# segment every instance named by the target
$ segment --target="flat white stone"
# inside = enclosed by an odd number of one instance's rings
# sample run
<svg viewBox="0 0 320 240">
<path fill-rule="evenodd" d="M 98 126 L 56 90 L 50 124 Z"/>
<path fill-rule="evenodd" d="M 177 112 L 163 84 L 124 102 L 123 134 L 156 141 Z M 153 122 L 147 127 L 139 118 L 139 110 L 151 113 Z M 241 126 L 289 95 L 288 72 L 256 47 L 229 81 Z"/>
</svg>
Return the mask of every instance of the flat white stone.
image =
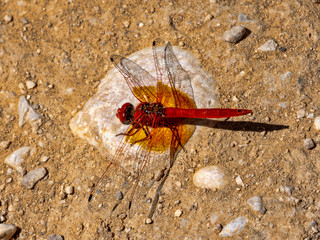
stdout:
<svg viewBox="0 0 320 240">
<path fill-rule="evenodd" d="M 124 133 L 129 126 L 123 125 L 116 117 L 117 109 L 127 102 L 131 102 L 135 107 L 139 103 L 130 90 L 124 78 L 117 69 L 112 68 L 101 82 L 95 95 L 89 99 L 81 111 L 80 111 L 70 120 L 70 128 L 74 134 L 87 141 L 98 149 L 102 155 L 107 156 L 113 155 L 120 143 L 120 137 L 115 134 Z M 198 108 L 209 108 L 218 107 L 218 97 L 215 82 L 208 73 L 203 70 L 192 53 L 177 47 L 173 47 L 174 52 L 183 68 L 187 71 L 191 79 L 195 102 Z M 152 51 L 152 48 L 146 48 L 131 55 L 127 58 L 138 64 L 154 76 L 156 75 Z M 130 158 L 134 159 L 139 146 L 130 147 L 130 152 L 126 150 L 125 154 Z M 188 149 L 197 143 L 197 139 L 193 136 L 184 147 Z M 126 161 L 121 161 L 120 165 L 125 164 L 124 168 L 133 164 L 130 160 Z M 163 156 L 159 156 L 157 161 L 162 161 Z"/>
<path fill-rule="evenodd" d="M 195 186 L 203 188 L 216 189 L 218 189 L 225 185 L 227 182 L 224 172 L 219 167 L 215 166 L 208 166 L 198 170 L 194 175 L 193 178 L 193 182 Z"/>
<path fill-rule="evenodd" d="M 23 156 L 28 153 L 31 149 L 31 147 L 27 146 L 28 147 L 23 147 L 16 150 L 13 153 L 6 157 L 5 162 L 7 164 L 15 169 L 20 173 L 24 172 L 23 171 L 22 167 L 20 165 L 22 164 L 23 160 Z"/>
<path fill-rule="evenodd" d="M 226 226 L 225 225 L 219 235 L 221 236 L 219 237 L 228 237 L 233 236 L 240 233 L 244 227 L 247 223 L 248 221 L 245 217 L 241 216 L 228 223 Z"/>
</svg>

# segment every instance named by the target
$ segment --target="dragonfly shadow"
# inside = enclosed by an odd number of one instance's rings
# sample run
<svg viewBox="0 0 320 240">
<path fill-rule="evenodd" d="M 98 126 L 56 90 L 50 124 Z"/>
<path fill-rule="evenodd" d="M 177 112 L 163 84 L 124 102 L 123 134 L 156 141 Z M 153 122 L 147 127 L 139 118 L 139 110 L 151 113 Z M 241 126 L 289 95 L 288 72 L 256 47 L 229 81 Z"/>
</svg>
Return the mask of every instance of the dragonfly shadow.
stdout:
<svg viewBox="0 0 320 240">
<path fill-rule="evenodd" d="M 272 124 L 255 122 L 241 121 L 220 121 L 209 119 L 193 119 L 189 118 L 184 120 L 183 119 L 182 124 L 186 124 L 199 126 L 203 126 L 211 128 L 236 131 L 242 131 L 259 132 L 268 131 L 266 132 L 276 131 L 289 128 L 289 126 L 285 125 Z"/>
</svg>

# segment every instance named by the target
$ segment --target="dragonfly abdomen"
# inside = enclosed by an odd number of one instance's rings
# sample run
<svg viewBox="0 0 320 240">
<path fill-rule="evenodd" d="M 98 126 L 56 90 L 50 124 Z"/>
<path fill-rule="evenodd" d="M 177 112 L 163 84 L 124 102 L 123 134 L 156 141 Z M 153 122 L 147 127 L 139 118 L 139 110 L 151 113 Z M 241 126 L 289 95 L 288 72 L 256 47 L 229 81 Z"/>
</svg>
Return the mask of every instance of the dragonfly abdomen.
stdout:
<svg viewBox="0 0 320 240">
<path fill-rule="evenodd" d="M 165 108 L 165 117 L 170 118 L 203 118 L 201 119 L 208 118 L 226 118 L 239 116 L 248 114 L 253 112 L 251 110 L 243 109 L 237 109 L 221 108 L 201 109 L 192 109 L 172 108 Z"/>
</svg>

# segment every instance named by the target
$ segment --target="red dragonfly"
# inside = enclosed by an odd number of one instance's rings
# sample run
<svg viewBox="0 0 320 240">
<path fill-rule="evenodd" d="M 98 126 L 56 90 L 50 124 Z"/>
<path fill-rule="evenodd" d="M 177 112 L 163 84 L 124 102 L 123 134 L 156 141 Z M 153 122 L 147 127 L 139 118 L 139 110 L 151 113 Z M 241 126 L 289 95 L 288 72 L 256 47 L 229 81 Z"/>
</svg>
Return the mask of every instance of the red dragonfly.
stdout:
<svg viewBox="0 0 320 240">
<path fill-rule="evenodd" d="M 120 144 L 107 169 L 90 195 L 89 200 L 89 207 L 93 206 L 97 211 L 106 208 L 108 211 L 113 212 L 125 196 L 129 195 L 129 208 L 130 208 L 135 191 L 141 176 L 148 165 L 155 164 L 157 169 L 166 168 L 167 170 L 164 180 L 168 175 L 169 171 L 173 164 L 177 153 L 182 149 L 195 130 L 195 126 L 183 124 L 185 119 L 195 118 L 199 119 L 214 118 L 228 118 L 248 114 L 253 111 L 245 109 L 218 108 L 204 109 L 197 109 L 194 100 L 190 77 L 177 60 L 170 43 L 165 44 L 162 40 L 155 40 L 153 43 L 153 55 L 156 72 L 156 77 L 154 77 L 140 66 L 129 59 L 119 56 L 112 56 L 111 61 L 114 65 L 124 77 L 131 91 L 140 102 L 136 108 L 130 103 L 125 103 L 122 107 L 118 109 L 116 115 L 123 124 L 129 125 L 127 132 L 118 134 L 122 137 Z M 127 194 L 130 190 L 130 186 L 129 181 L 133 181 L 134 177 L 129 177 L 125 174 L 119 174 L 122 170 L 120 166 L 115 174 L 109 174 L 112 165 L 118 165 L 123 166 L 123 162 L 128 161 L 127 153 L 134 145 L 137 152 L 134 161 L 136 165 L 136 179 L 130 194 Z M 160 184 L 153 202 L 152 208 L 154 208 L 158 198 L 163 183 Z M 158 154 L 167 154 L 167 161 L 161 162 L 157 161 Z M 119 192 L 119 187 L 123 188 Z M 98 188 L 98 192 L 93 193 Z M 110 188 L 112 184 L 114 189 Z"/>
</svg>

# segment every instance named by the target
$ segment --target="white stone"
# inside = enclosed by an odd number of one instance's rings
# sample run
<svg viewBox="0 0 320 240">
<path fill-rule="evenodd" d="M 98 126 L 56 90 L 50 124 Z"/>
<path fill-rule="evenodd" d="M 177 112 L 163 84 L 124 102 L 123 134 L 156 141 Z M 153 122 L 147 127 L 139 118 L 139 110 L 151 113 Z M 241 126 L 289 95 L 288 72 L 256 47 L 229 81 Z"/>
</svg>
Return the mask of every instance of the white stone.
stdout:
<svg viewBox="0 0 320 240">
<path fill-rule="evenodd" d="M 237 184 L 238 185 L 243 187 L 244 185 L 244 184 L 240 176 L 237 176 L 235 179 L 235 180 Z"/>
<path fill-rule="evenodd" d="M 175 211 L 175 217 L 180 217 L 182 214 L 183 213 L 182 210 L 179 209 Z"/>
<path fill-rule="evenodd" d="M 208 166 L 198 170 L 194 175 L 193 178 L 193 182 L 195 186 L 203 188 L 216 189 L 218 189 L 224 186 L 227 182 L 224 172 L 219 167 L 215 166 Z"/>
<path fill-rule="evenodd" d="M 247 223 L 248 221 L 245 217 L 241 216 L 229 223 L 225 226 L 223 228 L 219 235 L 221 237 L 228 237 L 233 236 L 240 233 L 244 227 Z"/>
<path fill-rule="evenodd" d="M 224 33 L 223 38 L 225 41 L 233 43 L 236 43 L 241 40 L 241 39 L 244 35 L 246 32 L 246 28 L 242 26 L 235 26 L 233 27 Z"/>
<path fill-rule="evenodd" d="M 273 39 L 268 40 L 265 44 L 264 44 L 257 49 L 259 51 L 275 51 L 278 45 Z"/>
<path fill-rule="evenodd" d="M 31 189 L 32 189 L 37 182 L 46 176 L 47 172 L 46 168 L 42 167 L 41 168 L 35 169 L 29 172 L 24 176 L 22 177 L 21 182 L 26 188 Z"/>
<path fill-rule="evenodd" d="M 24 124 L 26 120 L 34 121 L 40 118 L 40 115 L 34 111 L 34 109 L 30 106 L 28 102 L 24 96 L 21 96 L 19 99 L 18 107 L 19 119 L 19 125 L 21 128 Z"/>
<path fill-rule="evenodd" d="M 13 236 L 17 229 L 15 225 L 11 224 L 0 224 L 0 239 L 3 240 L 8 240 Z"/>
<path fill-rule="evenodd" d="M 262 208 L 262 198 L 259 196 L 255 196 L 247 200 L 247 204 L 255 211 L 260 211 Z"/>
<path fill-rule="evenodd" d="M 66 194 L 71 195 L 74 193 L 74 187 L 72 186 L 68 186 L 68 188 L 67 186 L 65 190 Z"/>
<path fill-rule="evenodd" d="M 29 80 L 26 81 L 26 86 L 28 89 L 32 89 L 36 87 L 38 85 L 34 82 Z"/>
<path fill-rule="evenodd" d="M 314 123 L 315 129 L 319 131 L 320 129 L 320 116 L 319 116 L 315 118 Z"/>
<path fill-rule="evenodd" d="M 22 164 L 23 160 L 23 156 L 28 153 L 31 149 L 31 147 L 27 146 L 28 147 L 23 147 L 16 150 L 13 153 L 6 157 L 5 162 L 7 164 L 15 169 L 20 173 L 23 173 L 23 170 L 21 166 L 20 165 Z"/>
<path fill-rule="evenodd" d="M 107 156 L 113 155 L 120 144 L 121 137 L 115 135 L 123 133 L 127 130 L 128 126 L 121 123 L 116 117 L 117 109 L 125 103 L 130 102 L 136 106 L 139 102 L 134 96 L 130 90 L 125 80 L 116 68 L 112 68 L 101 82 L 95 95 L 87 101 L 83 109 L 74 116 L 70 122 L 70 128 L 74 134 L 87 141 L 98 149 L 102 155 Z M 215 82 L 208 73 L 203 70 L 192 53 L 173 46 L 173 50 L 181 66 L 186 70 L 190 77 L 194 95 L 195 102 L 198 108 L 211 108 L 218 107 L 218 96 Z M 138 64 L 154 76 L 156 75 L 152 51 L 150 47 L 130 55 L 128 58 Z M 136 159 L 136 153 L 140 145 L 136 144 L 126 151 L 127 159 L 119 163 L 129 171 L 134 163 L 131 159 Z M 185 146 L 187 150 L 198 143 L 198 137 L 207 132 L 207 128 L 198 127 L 196 131 Z M 161 156 L 157 156 L 157 162 L 164 162 L 168 161 L 168 157 L 161 153 Z M 159 169 L 159 164 L 156 168 Z"/>
</svg>

